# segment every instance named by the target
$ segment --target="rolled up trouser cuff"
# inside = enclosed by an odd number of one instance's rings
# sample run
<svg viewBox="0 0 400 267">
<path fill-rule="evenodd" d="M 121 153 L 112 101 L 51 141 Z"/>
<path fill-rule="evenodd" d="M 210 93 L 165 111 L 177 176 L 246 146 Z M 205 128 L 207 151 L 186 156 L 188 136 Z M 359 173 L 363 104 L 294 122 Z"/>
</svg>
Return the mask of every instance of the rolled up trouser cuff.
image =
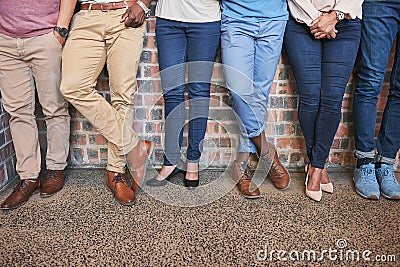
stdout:
<svg viewBox="0 0 400 267">
<path fill-rule="evenodd" d="M 238 150 L 238 152 L 242 152 L 255 153 L 257 152 L 257 150 L 251 139 L 252 138 L 259 136 L 260 134 L 264 132 L 267 127 L 266 123 L 264 122 L 262 126 L 256 131 L 251 132 L 250 134 L 244 133 L 242 132 L 240 136 Z M 242 131 L 244 130 L 242 129 L 241 129 Z"/>
<path fill-rule="evenodd" d="M 354 154 L 357 159 L 368 158 L 375 158 L 375 150 L 373 150 L 369 152 L 365 152 L 357 150 L 356 149 Z"/>
<path fill-rule="evenodd" d="M 378 154 L 376 157 L 376 162 L 378 162 L 390 165 L 390 164 L 394 164 L 395 163 L 395 159 L 386 157 L 383 156 Z"/>
</svg>

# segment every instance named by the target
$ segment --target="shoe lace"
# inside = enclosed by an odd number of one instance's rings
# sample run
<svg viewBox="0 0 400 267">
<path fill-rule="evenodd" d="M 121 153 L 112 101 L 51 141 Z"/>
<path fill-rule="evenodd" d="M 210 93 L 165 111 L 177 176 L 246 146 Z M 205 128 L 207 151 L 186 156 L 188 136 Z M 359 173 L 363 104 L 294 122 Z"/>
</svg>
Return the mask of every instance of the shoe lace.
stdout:
<svg viewBox="0 0 400 267">
<path fill-rule="evenodd" d="M 48 179 L 51 179 L 56 177 L 56 174 L 53 172 L 49 172 L 47 176 Z"/>
<path fill-rule="evenodd" d="M 398 183 L 394 175 L 394 172 L 390 169 L 386 169 L 382 170 L 382 180 L 386 181 L 384 182 L 386 183 L 394 185 L 397 185 Z"/>
<path fill-rule="evenodd" d="M 25 189 L 28 185 L 29 184 L 25 181 L 21 180 L 15 187 L 13 191 L 14 192 L 15 192 Z"/>
<path fill-rule="evenodd" d="M 251 180 L 251 174 L 249 168 L 246 167 L 244 170 L 241 168 L 242 175 L 241 178 L 245 180 Z"/>
<path fill-rule="evenodd" d="M 276 164 L 271 164 L 269 171 L 269 173 L 273 175 L 274 174 L 278 172 L 278 166 L 274 165 Z"/>
<path fill-rule="evenodd" d="M 114 176 L 112 181 L 116 183 L 125 182 L 125 180 L 122 174 L 118 173 L 118 174 Z"/>
<path fill-rule="evenodd" d="M 376 179 L 375 176 L 375 170 L 371 168 L 362 168 L 361 171 L 362 173 L 361 178 L 362 182 L 367 183 L 374 183 Z"/>
</svg>

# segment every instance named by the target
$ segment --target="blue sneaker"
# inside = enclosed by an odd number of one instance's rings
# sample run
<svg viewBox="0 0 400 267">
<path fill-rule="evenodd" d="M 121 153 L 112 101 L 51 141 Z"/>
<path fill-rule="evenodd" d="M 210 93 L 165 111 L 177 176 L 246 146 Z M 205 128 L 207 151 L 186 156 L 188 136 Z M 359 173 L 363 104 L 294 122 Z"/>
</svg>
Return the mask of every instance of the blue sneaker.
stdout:
<svg viewBox="0 0 400 267">
<path fill-rule="evenodd" d="M 400 186 L 394 174 L 393 168 L 393 164 L 385 164 L 381 163 L 381 168 L 376 169 L 376 177 L 380 186 L 381 193 L 385 198 L 398 200 L 399 198 L 400 200 Z"/>
<path fill-rule="evenodd" d="M 369 199 L 378 200 L 380 196 L 380 192 L 379 185 L 376 179 L 375 172 L 375 165 L 372 163 L 371 163 L 360 166 L 360 168 L 355 168 L 354 173 L 353 179 L 355 186 L 356 191 L 361 197 Z"/>
</svg>

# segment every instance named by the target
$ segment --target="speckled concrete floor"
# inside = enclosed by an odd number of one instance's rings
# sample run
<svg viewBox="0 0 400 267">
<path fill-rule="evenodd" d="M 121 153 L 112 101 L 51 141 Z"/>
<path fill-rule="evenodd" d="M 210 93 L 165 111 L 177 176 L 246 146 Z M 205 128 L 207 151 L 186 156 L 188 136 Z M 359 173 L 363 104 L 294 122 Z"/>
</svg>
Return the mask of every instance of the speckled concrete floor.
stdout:
<svg viewBox="0 0 400 267">
<path fill-rule="evenodd" d="M 104 185 L 105 170 L 69 170 L 65 189 L 51 198 L 43 199 L 37 195 L 32 197 L 29 202 L 17 210 L 0 213 L 0 266 L 267 266 L 287 265 L 307 266 L 400 266 L 400 203 L 383 199 L 376 201 L 364 200 L 354 193 L 350 174 L 331 174 L 335 184 L 335 195 L 324 194 L 322 203 L 316 203 L 304 197 L 303 174 L 293 174 L 292 186 L 287 192 L 278 192 L 267 180 L 260 188 L 264 197 L 258 200 L 247 200 L 241 197 L 235 188 L 221 198 L 207 205 L 190 208 L 168 205 L 144 192 L 139 192 L 137 204 L 129 207 L 118 205 Z M 301 254 L 307 250 L 315 250 L 317 258 L 321 257 L 321 251 L 326 250 L 322 262 L 310 261 L 301 259 Z M 204 184 L 214 180 L 222 173 L 207 171 L 202 174 Z M 360 261 L 346 259 L 346 250 L 359 251 Z M 385 260 L 393 260 L 383 264 L 376 261 L 377 256 L 387 256 Z M 11 192 L 11 188 L 0 193 L 0 202 Z M 368 250 L 373 252 L 367 255 L 372 261 L 365 261 L 361 254 Z M 173 183 L 180 185 L 182 176 L 178 176 Z M 190 197 L 197 190 L 185 192 Z M 395 263 L 390 255 L 395 255 Z M 329 249 L 333 250 L 329 258 Z"/>
</svg>

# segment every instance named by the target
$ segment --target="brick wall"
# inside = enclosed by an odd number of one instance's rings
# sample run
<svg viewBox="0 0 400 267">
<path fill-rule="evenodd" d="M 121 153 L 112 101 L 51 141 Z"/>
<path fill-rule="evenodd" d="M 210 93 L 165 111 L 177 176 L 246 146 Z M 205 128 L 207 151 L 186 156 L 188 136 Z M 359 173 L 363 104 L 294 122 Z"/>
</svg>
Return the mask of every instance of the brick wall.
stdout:
<svg viewBox="0 0 400 267">
<path fill-rule="evenodd" d="M 16 160 L 14 148 L 12 142 L 10 129 L 9 124 L 9 118 L 10 118 L 9 114 L 4 111 L 2 103 L 2 98 L 0 94 L 0 153 L 1 157 L 0 168 L 0 189 L 9 181 L 16 176 L 15 166 Z"/>
<path fill-rule="evenodd" d="M 285 166 L 292 168 L 301 168 L 306 160 L 305 144 L 298 120 L 298 96 L 295 80 L 286 55 L 283 50 L 277 69 L 269 99 L 268 125 L 267 132 L 270 139 L 277 146 L 279 155 Z M 137 74 L 138 84 L 138 91 L 135 96 L 135 129 L 141 137 L 151 139 L 156 142 L 156 152 L 152 160 L 155 166 L 161 166 L 163 152 L 162 147 L 163 133 L 163 103 L 158 73 L 157 52 L 155 37 L 155 19 L 153 16 L 148 22 L 148 32 L 145 39 L 141 60 Z M 226 89 L 219 84 L 223 83 L 222 67 L 216 63 L 212 80 L 211 93 L 212 101 L 209 115 L 215 119 L 209 121 L 204 144 L 204 150 L 202 158 L 203 164 L 207 163 L 213 167 L 225 167 L 235 152 L 234 146 L 237 142 L 237 135 L 228 135 L 236 124 L 236 120 L 225 106 L 231 104 Z M 72 124 L 73 133 L 71 140 L 71 163 L 79 166 L 105 164 L 107 155 L 106 150 L 106 142 L 79 113 L 71 109 L 73 115 Z M 341 122 L 333 143 L 329 160 L 330 166 L 337 167 L 354 167 L 353 151 L 354 147 L 354 138 L 352 106 L 352 96 L 355 86 L 353 75 L 349 80 L 343 102 Z M 378 104 L 379 111 L 377 129 L 383 113 L 389 86 L 390 67 L 388 67 L 387 74 Z M 107 75 L 104 71 L 98 81 L 97 90 L 108 99 L 109 97 Z M 393 65 L 394 49 L 389 62 L 389 66 Z M 184 139 L 184 147 L 186 144 L 186 139 Z M 216 61 L 220 62 L 219 56 Z"/>
<path fill-rule="evenodd" d="M 269 100 L 269 109 L 267 133 L 270 139 L 277 146 L 279 155 L 285 166 L 295 169 L 303 166 L 306 159 L 304 141 L 299 124 L 297 111 L 298 103 L 298 97 L 295 81 L 287 57 L 283 50 L 276 73 Z M 161 166 L 163 151 L 162 147 L 163 133 L 163 101 L 161 95 L 160 81 L 158 76 L 157 51 L 155 40 L 155 19 L 153 16 L 148 22 L 148 32 L 145 38 L 143 51 L 137 74 L 139 90 L 135 96 L 135 121 L 134 128 L 141 137 L 149 138 L 156 142 L 156 150 L 152 160 L 154 166 Z M 213 119 L 209 121 L 204 146 L 202 163 L 218 168 L 225 167 L 235 152 L 234 146 L 237 142 L 237 136 L 234 130 L 237 124 L 228 107 L 230 103 L 226 88 L 222 87 L 223 79 L 221 66 L 216 65 L 213 76 L 211 91 L 212 100 L 210 111 L 210 115 Z M 71 145 L 69 161 L 71 167 L 104 167 L 107 160 L 107 146 L 106 141 L 92 125 L 72 107 L 70 107 L 71 119 Z M 353 150 L 354 149 L 352 103 L 352 95 L 355 84 L 352 76 L 348 84 L 343 102 L 341 122 L 333 143 L 329 160 L 331 167 L 352 167 L 354 163 Z M 0 171 L 0 188 L 11 178 L 15 176 L 15 155 L 10 136 L 10 132 L 8 124 L 9 116 L 1 108 L 0 143 L 1 156 Z M 388 92 L 390 67 L 393 63 L 394 51 L 392 51 L 382 92 L 378 104 L 378 130 Z M 38 105 L 37 111 L 40 139 L 43 152 L 46 147 L 46 130 L 43 116 Z M 107 72 L 103 71 L 98 80 L 97 89 L 105 98 L 109 100 L 109 96 Z"/>
</svg>

